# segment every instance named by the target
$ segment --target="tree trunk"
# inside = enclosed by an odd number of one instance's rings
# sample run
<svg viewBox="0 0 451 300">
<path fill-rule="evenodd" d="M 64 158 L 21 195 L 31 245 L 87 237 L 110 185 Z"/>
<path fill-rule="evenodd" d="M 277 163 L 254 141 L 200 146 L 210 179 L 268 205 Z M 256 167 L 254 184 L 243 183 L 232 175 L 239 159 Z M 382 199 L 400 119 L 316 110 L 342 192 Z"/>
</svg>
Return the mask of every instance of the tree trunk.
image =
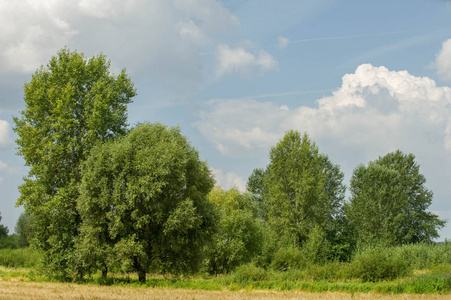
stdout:
<svg viewBox="0 0 451 300">
<path fill-rule="evenodd" d="M 134 268 L 137 270 L 138 274 L 139 281 L 143 283 L 146 281 L 146 273 L 144 269 L 139 262 L 137 257 L 135 255 L 134 260 Z"/>
<path fill-rule="evenodd" d="M 108 267 L 106 266 L 104 266 L 102 270 L 102 278 L 104 278 L 104 280 L 107 276 L 108 271 Z"/>
</svg>

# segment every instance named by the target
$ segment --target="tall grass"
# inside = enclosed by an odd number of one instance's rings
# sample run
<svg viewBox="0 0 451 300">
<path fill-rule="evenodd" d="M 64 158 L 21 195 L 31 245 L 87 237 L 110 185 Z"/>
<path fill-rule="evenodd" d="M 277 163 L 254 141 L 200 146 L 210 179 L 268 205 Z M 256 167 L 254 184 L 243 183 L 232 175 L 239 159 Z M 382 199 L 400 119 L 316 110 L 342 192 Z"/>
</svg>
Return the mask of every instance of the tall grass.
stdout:
<svg viewBox="0 0 451 300">
<path fill-rule="evenodd" d="M 444 264 L 451 264 L 451 242 L 445 242 L 441 243 L 423 243 L 399 246 L 386 249 L 380 249 L 388 255 L 402 260 L 408 264 L 411 267 L 415 269 L 425 269 L 430 268 L 437 265 Z"/>
</svg>

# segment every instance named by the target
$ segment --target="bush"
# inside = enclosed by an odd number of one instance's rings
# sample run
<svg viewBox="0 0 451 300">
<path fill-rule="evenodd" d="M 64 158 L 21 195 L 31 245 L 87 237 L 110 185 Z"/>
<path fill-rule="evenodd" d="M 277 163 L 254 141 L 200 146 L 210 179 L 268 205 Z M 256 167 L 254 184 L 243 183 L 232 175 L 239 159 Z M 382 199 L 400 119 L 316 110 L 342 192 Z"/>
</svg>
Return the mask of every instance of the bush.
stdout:
<svg viewBox="0 0 451 300">
<path fill-rule="evenodd" d="M 301 269 L 305 267 L 307 263 L 307 260 L 300 249 L 293 247 L 288 247 L 286 248 L 281 248 L 277 251 L 273 260 L 271 264 L 271 268 L 277 271 L 285 271 L 292 268 Z"/>
<path fill-rule="evenodd" d="M 348 279 L 352 278 L 353 272 L 353 266 L 348 263 L 344 263 L 336 261 L 332 261 L 323 265 L 314 264 L 307 266 L 307 274 L 309 274 L 313 280 L 337 280 Z"/>
<path fill-rule="evenodd" d="M 407 275 L 410 271 L 408 264 L 399 258 L 387 255 L 384 249 L 370 249 L 356 255 L 351 264 L 354 277 L 357 277 L 364 281 L 371 281 L 373 282 L 383 280 L 392 280 Z"/>
<path fill-rule="evenodd" d="M 1 266 L 13 268 L 20 267 L 32 268 L 37 266 L 40 260 L 40 256 L 38 252 L 34 251 L 29 248 L 24 248 L 20 249 L 0 249 L 0 264 Z"/>
<path fill-rule="evenodd" d="M 246 283 L 252 281 L 264 281 L 269 279 L 269 275 L 266 271 L 266 270 L 260 267 L 256 266 L 252 263 L 248 263 L 250 264 L 245 264 L 240 266 L 232 273 L 233 281 L 237 283 Z"/>
</svg>

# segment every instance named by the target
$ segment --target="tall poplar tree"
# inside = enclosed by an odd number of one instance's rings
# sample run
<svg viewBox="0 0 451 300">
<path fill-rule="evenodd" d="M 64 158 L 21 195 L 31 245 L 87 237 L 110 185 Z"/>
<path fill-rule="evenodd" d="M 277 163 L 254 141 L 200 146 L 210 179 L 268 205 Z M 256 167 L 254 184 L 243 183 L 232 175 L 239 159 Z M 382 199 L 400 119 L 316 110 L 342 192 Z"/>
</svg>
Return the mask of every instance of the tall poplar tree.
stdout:
<svg viewBox="0 0 451 300">
<path fill-rule="evenodd" d="M 419 242 L 428 242 L 439 236 L 437 230 L 443 227 L 446 222 L 437 218 L 439 217 L 426 209 L 432 204 L 433 194 L 426 186 L 426 179 L 420 172 L 420 167 L 415 161 L 414 154 L 405 154 L 398 150 L 369 163 L 368 166 L 360 165 L 354 170 L 350 185 L 351 197 L 350 203 L 346 207 L 346 213 L 353 228 L 356 240 L 361 244 L 375 244 L 396 245 Z"/>
<path fill-rule="evenodd" d="M 124 70 L 117 76 L 110 73 L 110 63 L 103 54 L 87 59 L 80 53 L 71 51 L 65 48 L 59 51 L 46 66 L 37 70 L 24 88 L 25 109 L 20 112 L 20 117 L 14 118 L 15 125 L 14 130 L 18 136 L 17 143 L 18 154 L 24 158 L 26 165 L 30 167 L 28 176 L 24 178 L 24 182 L 19 188 L 20 196 L 16 205 L 24 205 L 27 212 L 35 218 L 36 247 L 44 253 L 44 265 L 48 272 L 66 278 L 76 273 L 77 259 L 73 252 L 75 239 L 79 231 L 80 218 L 76 203 L 79 194 L 78 187 L 80 180 L 80 163 L 86 158 L 94 144 L 125 133 L 127 124 L 127 106 L 136 93 L 132 83 Z"/>
<path fill-rule="evenodd" d="M 318 148 L 306 133 L 302 136 L 298 131 L 289 130 L 276 146 L 272 147 L 270 151 L 270 162 L 264 176 L 264 192 L 269 206 L 268 217 L 269 222 L 275 232 L 286 236 L 298 247 L 303 245 L 307 240 L 315 227 L 320 227 L 328 233 L 334 230 L 334 222 L 340 213 L 344 197 L 345 187 L 342 183 L 344 177 L 338 166 L 332 164 L 327 156 L 319 153 Z"/>
</svg>

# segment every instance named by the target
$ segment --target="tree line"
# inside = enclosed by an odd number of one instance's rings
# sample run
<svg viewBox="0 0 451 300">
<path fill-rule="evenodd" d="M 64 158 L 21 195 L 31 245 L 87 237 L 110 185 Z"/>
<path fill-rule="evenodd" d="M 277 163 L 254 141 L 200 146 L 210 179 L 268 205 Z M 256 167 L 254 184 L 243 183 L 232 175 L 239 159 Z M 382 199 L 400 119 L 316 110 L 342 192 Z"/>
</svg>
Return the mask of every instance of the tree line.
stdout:
<svg viewBox="0 0 451 300">
<path fill-rule="evenodd" d="M 396 245 L 420 242 L 431 242 L 445 222 L 427 210 L 433 199 L 413 155 L 396 151 L 355 169 L 350 182 L 351 199 L 345 201 L 344 175 L 339 166 L 332 163 L 327 155 L 321 153 L 307 133 L 290 130 L 270 151 L 268 166 L 254 169 L 248 180 L 246 193 L 241 193 L 236 189 L 224 190 L 217 186 L 206 162 L 201 160 L 198 152 L 181 133 L 180 128 L 157 123 L 144 123 L 127 129 L 127 105 L 137 93 L 124 69 L 117 77 L 110 72 L 110 63 L 103 54 L 87 59 L 79 52 L 61 49 L 46 66 L 37 70 L 24 88 L 25 109 L 14 120 L 18 153 L 29 167 L 29 173 L 19 188 L 20 194 L 17 205 L 23 205 L 27 215 L 33 219 L 33 246 L 42 253 L 42 269 L 48 274 L 66 280 L 76 280 L 95 272 L 107 276 L 109 271 L 137 272 L 141 281 L 145 281 L 147 272 L 189 274 L 202 270 L 215 274 L 229 272 L 241 264 L 252 262 L 262 267 L 283 270 L 303 261 L 322 263 L 332 260 L 348 261 L 356 248 L 371 245 Z"/>
</svg>

